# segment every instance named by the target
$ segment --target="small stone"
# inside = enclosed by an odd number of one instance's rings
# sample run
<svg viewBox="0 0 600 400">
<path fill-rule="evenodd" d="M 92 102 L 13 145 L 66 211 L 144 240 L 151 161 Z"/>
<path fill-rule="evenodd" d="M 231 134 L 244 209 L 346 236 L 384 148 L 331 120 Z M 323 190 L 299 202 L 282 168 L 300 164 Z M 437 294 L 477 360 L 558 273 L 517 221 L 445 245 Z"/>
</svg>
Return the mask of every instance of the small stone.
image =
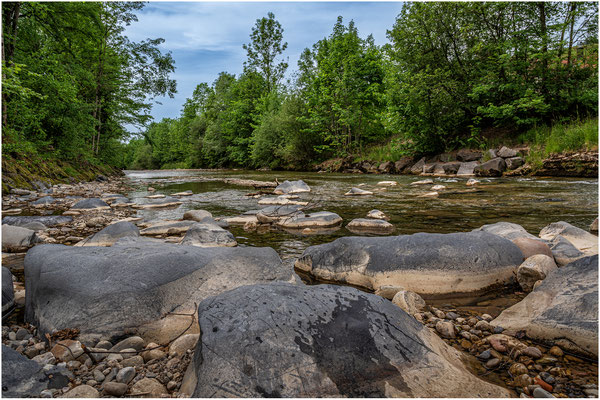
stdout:
<svg viewBox="0 0 600 400">
<path fill-rule="evenodd" d="M 124 360 L 134 356 L 137 355 L 137 351 L 135 349 L 131 348 L 127 349 L 124 349 L 120 351 L 120 353 Z"/>
<path fill-rule="evenodd" d="M 553 398 L 556 397 L 552 395 L 552 394 L 545 390 L 540 387 L 538 387 L 534 389 L 533 393 L 533 397 L 536 398 Z"/>
<path fill-rule="evenodd" d="M 476 357 L 479 358 L 481 360 L 488 360 L 492 357 L 491 356 L 490 350 L 486 350 L 482 352 Z"/>
<path fill-rule="evenodd" d="M 513 363 L 509 369 L 509 373 L 513 376 L 517 376 L 525 374 L 529 373 L 527 368 L 524 364 L 520 363 Z"/>
<path fill-rule="evenodd" d="M 545 356 L 536 361 L 540 364 L 554 364 L 558 362 L 558 359 L 557 359 L 553 357 Z"/>
<path fill-rule="evenodd" d="M 499 366 L 501 361 L 499 359 L 495 358 L 492 359 L 486 362 L 485 367 L 489 369 L 493 369 Z"/>
<path fill-rule="evenodd" d="M 527 374 L 526 373 L 518 376 L 513 380 L 515 385 L 516 386 L 525 388 L 533 383 L 533 379 Z"/>
<path fill-rule="evenodd" d="M 158 349 L 154 347 L 158 347 L 158 345 L 153 343 L 151 343 L 145 348 L 151 348 L 149 349 L 155 348 L 155 349 L 142 352 L 141 355 L 146 363 L 152 360 L 159 359 L 165 356 L 165 352 L 159 349 Z"/>
<path fill-rule="evenodd" d="M 436 331 L 442 336 L 448 338 L 455 338 L 455 335 L 454 326 L 451 322 L 439 321 L 438 321 L 435 326 Z"/>
<path fill-rule="evenodd" d="M 492 321 L 494 319 L 491 315 L 487 314 L 484 314 L 480 317 L 484 320 L 488 322 Z"/>
<path fill-rule="evenodd" d="M 535 377 L 534 379 L 534 383 L 538 385 L 545 390 L 552 393 L 553 389 L 552 385 L 549 384 L 539 377 Z"/>
<path fill-rule="evenodd" d="M 19 328 L 15 335 L 17 341 L 18 340 L 25 340 L 31 337 L 29 331 L 23 328 Z"/>
<path fill-rule="evenodd" d="M 199 334 L 188 334 L 182 336 L 174 341 L 171 345 L 169 351 L 170 353 L 173 352 L 179 356 L 183 356 L 188 349 L 194 349 L 199 339 Z"/>
<path fill-rule="evenodd" d="M 144 349 L 145 341 L 141 337 L 137 336 L 134 336 L 127 338 L 118 343 L 109 350 L 114 351 L 119 351 L 132 348 L 138 351 Z"/>
<path fill-rule="evenodd" d="M 177 382 L 173 381 L 169 381 L 167 384 L 167 390 L 171 391 L 175 389 L 177 386 Z"/>
<path fill-rule="evenodd" d="M 68 339 L 59 341 L 51 350 L 51 351 L 55 358 L 59 361 L 69 361 L 74 360 L 83 354 L 84 352 L 80 342 L 78 341 Z"/>
<path fill-rule="evenodd" d="M 8 333 L 8 339 L 12 341 L 16 341 L 17 340 L 16 333 L 11 331 L 11 332 Z"/>
<path fill-rule="evenodd" d="M 111 361 L 115 361 L 119 362 L 123 360 L 123 356 L 121 354 L 117 354 L 111 353 L 105 359 L 107 363 Z"/>
<path fill-rule="evenodd" d="M 123 395 L 127 392 L 128 388 L 127 384 L 123 383 L 115 382 L 107 382 L 104 386 L 104 393 L 111 396 L 118 397 L 122 396 Z"/>
<path fill-rule="evenodd" d="M 70 390 L 60 397 L 69 398 L 96 398 L 100 397 L 99 393 L 96 389 L 91 386 L 87 385 L 79 385 Z"/>
<path fill-rule="evenodd" d="M 492 331 L 493 329 L 493 327 L 487 321 L 483 320 L 479 321 L 475 324 L 475 329 L 483 331 Z"/>
<path fill-rule="evenodd" d="M 97 382 L 101 382 L 105 380 L 105 374 L 98 370 L 98 369 L 94 369 L 92 373 L 94 378 Z"/>
<path fill-rule="evenodd" d="M 98 382 L 92 379 L 91 379 L 86 382 L 86 384 L 89 386 L 95 386 L 99 383 Z"/>
<path fill-rule="evenodd" d="M 34 357 L 31 359 L 41 365 L 54 364 L 56 363 L 56 359 L 52 353 L 51 352 L 48 352 L 41 354 Z"/>
<path fill-rule="evenodd" d="M 597 398 L 599 395 L 598 389 L 584 389 L 583 392 L 588 396 Z"/>
<path fill-rule="evenodd" d="M 135 355 L 135 356 L 125 359 L 120 364 L 124 367 L 140 367 L 144 365 L 144 361 L 142 356 L 138 355 Z"/>
<path fill-rule="evenodd" d="M 433 308 L 432 310 L 435 316 L 440 319 L 445 319 L 445 313 L 440 310 Z"/>
<path fill-rule="evenodd" d="M 135 368 L 133 367 L 124 367 L 126 368 L 122 368 L 117 374 L 116 377 L 116 381 L 119 382 L 127 384 L 133 380 L 136 374 Z"/>
<path fill-rule="evenodd" d="M 561 357 L 565 354 L 564 353 L 561 348 L 557 346 L 553 346 L 549 351 L 549 354 L 555 357 Z"/>
<path fill-rule="evenodd" d="M 556 382 L 556 380 L 550 373 L 546 372 L 540 372 L 539 375 L 545 382 L 551 385 L 554 385 Z"/>
<path fill-rule="evenodd" d="M 473 317 L 471 317 L 470 319 L 469 317 L 468 323 L 471 327 L 472 326 L 476 325 L 479 320 L 477 318 Z"/>
<path fill-rule="evenodd" d="M 496 334 L 502 333 L 504 330 L 505 329 L 499 326 L 497 326 L 493 328 L 493 333 Z"/>
<path fill-rule="evenodd" d="M 47 389 L 40 392 L 40 398 L 53 398 L 53 394 L 52 390 Z"/>
<path fill-rule="evenodd" d="M 447 319 L 455 320 L 459 317 L 458 314 L 457 314 L 453 312 L 449 312 L 445 314 Z"/>
<path fill-rule="evenodd" d="M 465 339 L 463 339 L 460 344 L 465 349 L 470 349 L 472 347 L 472 343 L 469 341 Z"/>
<path fill-rule="evenodd" d="M 131 391 L 132 394 L 141 393 L 147 393 L 139 396 L 143 397 L 157 398 L 163 395 L 169 395 L 165 387 L 158 380 L 150 378 L 145 378 L 133 384 Z"/>
<path fill-rule="evenodd" d="M 530 357 L 534 359 L 538 359 L 542 357 L 542 352 L 536 347 L 529 346 L 524 349 L 523 348 L 522 354 Z"/>
<path fill-rule="evenodd" d="M 105 349 L 106 350 L 110 350 L 113 346 L 111 342 L 104 340 L 101 341 L 97 343 L 99 344 L 96 344 L 95 348 Z"/>
</svg>

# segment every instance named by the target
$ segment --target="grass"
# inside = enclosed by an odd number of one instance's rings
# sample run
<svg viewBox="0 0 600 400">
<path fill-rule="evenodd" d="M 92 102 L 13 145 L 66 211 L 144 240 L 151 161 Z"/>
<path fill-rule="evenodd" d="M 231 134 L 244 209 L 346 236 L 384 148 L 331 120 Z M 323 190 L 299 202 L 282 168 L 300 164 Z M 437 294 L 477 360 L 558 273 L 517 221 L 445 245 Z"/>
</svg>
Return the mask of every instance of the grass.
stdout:
<svg viewBox="0 0 600 400">
<path fill-rule="evenodd" d="M 366 149 L 364 152 L 356 161 L 374 161 L 379 162 L 392 161 L 396 161 L 403 157 L 407 155 L 405 150 L 403 150 L 399 143 L 400 138 L 391 138 L 388 142 L 384 144 L 374 145 Z"/>
<path fill-rule="evenodd" d="M 552 126 L 537 127 L 533 128 L 519 136 L 518 140 L 522 143 L 528 143 L 532 148 L 537 148 L 546 155 L 571 151 L 588 151 L 597 149 L 598 145 L 598 119 L 587 119 L 585 120 L 578 120 L 568 123 L 559 123 Z"/>
</svg>

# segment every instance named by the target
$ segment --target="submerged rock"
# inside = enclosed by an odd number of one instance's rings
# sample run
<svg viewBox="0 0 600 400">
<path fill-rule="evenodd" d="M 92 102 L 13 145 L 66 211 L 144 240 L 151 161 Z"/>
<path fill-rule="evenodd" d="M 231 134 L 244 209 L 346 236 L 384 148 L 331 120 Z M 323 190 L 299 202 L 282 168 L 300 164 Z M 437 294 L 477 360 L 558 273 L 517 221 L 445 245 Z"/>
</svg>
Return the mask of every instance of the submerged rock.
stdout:
<svg viewBox="0 0 600 400">
<path fill-rule="evenodd" d="M 382 219 L 363 218 L 359 218 L 351 221 L 346 227 L 349 230 L 354 233 L 360 234 L 361 233 L 381 234 L 383 235 L 392 233 L 395 229 L 393 225 L 386 221 Z"/>
<path fill-rule="evenodd" d="M 369 211 L 366 217 L 369 218 L 387 220 L 389 220 L 389 216 L 388 218 L 382 211 L 375 209 L 370 211 Z"/>
<path fill-rule="evenodd" d="M 111 246 L 123 237 L 138 237 L 140 234 L 138 227 L 130 222 L 124 221 L 120 222 L 117 222 L 108 226 L 95 234 L 82 244 L 84 246 Z"/>
<path fill-rule="evenodd" d="M 580 251 L 587 255 L 591 255 L 598 254 L 598 237 L 582 229 L 576 227 L 564 221 L 558 221 L 560 222 L 553 223 L 547 226 L 540 231 L 540 238 L 550 241 L 554 240 L 557 236 L 561 236 L 570 242 Z"/>
<path fill-rule="evenodd" d="M 180 244 L 183 245 L 189 245 L 201 247 L 212 247 L 223 246 L 230 247 L 237 246 L 237 243 L 232 233 L 214 224 L 197 223 L 188 229 L 183 239 Z"/>
<path fill-rule="evenodd" d="M 25 258 L 26 308 L 26 320 L 39 328 L 41 334 L 67 328 L 81 329 L 81 337 L 99 335 L 108 339 L 121 336 L 132 330 L 146 339 L 161 342 L 167 341 L 184 331 L 189 325 L 190 317 L 167 314 L 171 312 L 185 313 L 194 312 L 194 304 L 205 298 L 242 285 L 290 279 L 293 272 L 282 265 L 280 258 L 273 249 L 249 247 L 241 248 L 215 247 L 205 248 L 141 241 L 134 241 L 107 247 L 72 247 L 60 245 L 39 245 L 30 250 Z"/>
<path fill-rule="evenodd" d="M 562 339 L 565 344 L 571 344 L 573 349 L 589 354 L 598 355 L 598 255 L 580 259 L 564 267 L 555 270 L 548 275 L 545 280 L 520 302 L 502 312 L 491 324 L 515 331 L 525 330 L 528 337 L 544 340 L 557 340 Z"/>
<path fill-rule="evenodd" d="M 304 181 L 300 180 L 294 181 L 290 181 L 286 180 L 275 188 L 273 192 L 275 194 L 289 194 L 309 192 L 312 190 Z"/>
<path fill-rule="evenodd" d="M 54 203 L 57 200 L 51 196 L 46 196 L 30 203 L 33 205 L 46 205 Z"/>
<path fill-rule="evenodd" d="M 350 196 L 370 195 L 374 194 L 373 193 L 373 192 L 365 190 L 358 188 L 352 188 L 343 195 Z"/>
<path fill-rule="evenodd" d="M 276 224 L 284 228 L 289 229 L 319 228 L 327 228 L 341 225 L 343 220 L 338 214 L 325 211 L 308 214 L 301 214 L 295 215 L 290 218 L 283 218 L 278 220 Z"/>
<path fill-rule="evenodd" d="M 274 206 L 266 207 L 258 211 L 256 215 L 258 222 L 263 223 L 275 223 L 279 221 L 284 219 L 288 219 L 294 216 L 299 216 L 304 214 L 301 210 L 301 206 L 295 205 L 289 205 L 287 206 Z"/>
<path fill-rule="evenodd" d="M 196 380 L 192 397 L 477 397 L 508 397 L 507 390 L 483 381 L 467 371 L 460 361 L 463 356 L 395 305 L 377 296 L 364 293 L 352 288 L 327 285 L 303 286 L 281 283 L 258 285 L 239 288 L 202 302 L 198 309 L 201 335 L 188 376 L 189 380 Z"/>
<path fill-rule="evenodd" d="M 131 207 L 139 209 L 164 208 L 178 206 L 184 203 L 180 200 L 171 196 L 167 196 L 159 199 L 153 199 L 150 203 L 140 204 L 135 204 Z"/>
<path fill-rule="evenodd" d="M 316 278 L 348 284 L 375 291 L 384 286 L 393 286 L 424 295 L 458 295 L 482 291 L 500 284 L 505 284 L 514 281 L 514 273 L 522 261 L 522 254 L 518 247 L 508 240 L 486 232 L 471 232 L 469 233 L 435 234 L 425 233 L 378 238 L 360 237 L 342 237 L 330 243 L 309 247 L 295 264 L 297 269 Z"/>
<path fill-rule="evenodd" d="M 434 183 L 432 179 L 427 179 L 423 180 L 417 181 L 410 183 L 411 186 L 420 185 L 427 185 L 432 184 Z"/>
</svg>

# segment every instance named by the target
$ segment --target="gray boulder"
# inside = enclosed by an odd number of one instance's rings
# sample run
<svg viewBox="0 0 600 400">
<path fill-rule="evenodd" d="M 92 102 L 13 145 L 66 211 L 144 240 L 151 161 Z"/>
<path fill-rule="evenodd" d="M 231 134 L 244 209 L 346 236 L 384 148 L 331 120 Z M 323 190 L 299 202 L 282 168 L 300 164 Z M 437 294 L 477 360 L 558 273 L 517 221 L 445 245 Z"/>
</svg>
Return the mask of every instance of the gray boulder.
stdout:
<svg viewBox="0 0 600 400">
<path fill-rule="evenodd" d="M 203 210 L 190 210 L 185 212 L 183 216 L 183 220 L 189 220 L 197 222 L 204 222 L 204 220 L 213 220 L 213 217 L 211 213 L 207 211 Z"/>
<path fill-rule="evenodd" d="M 140 235 L 138 227 L 132 223 L 127 221 L 122 221 L 111 224 L 95 234 L 86 241 L 82 246 L 111 246 L 123 237 L 136 237 Z"/>
<path fill-rule="evenodd" d="M 10 225 L 2 225 L 2 251 L 7 252 L 18 252 L 23 251 L 41 241 L 34 231 L 26 228 Z"/>
<path fill-rule="evenodd" d="M 80 201 L 75 204 L 72 208 L 74 210 L 95 210 L 110 209 L 110 206 L 105 202 L 98 198 L 89 198 Z"/>
<path fill-rule="evenodd" d="M 411 167 L 410 166 L 409 172 L 414 175 L 418 175 L 422 173 L 423 171 L 423 166 L 424 168 L 426 158 L 424 157 L 419 160 Z"/>
<path fill-rule="evenodd" d="M 330 285 L 302 286 L 283 283 L 274 283 L 269 285 L 256 285 L 238 288 L 201 302 L 198 309 L 201 334 L 184 387 L 195 387 L 191 397 L 461 397 L 507 397 L 509 392 L 505 389 L 483 381 L 467 371 L 460 361 L 464 357 L 398 307 L 379 297 L 350 288 Z"/>
<path fill-rule="evenodd" d="M 521 166 L 525 163 L 524 159 L 520 157 L 513 157 L 505 159 L 507 169 L 509 170 L 513 170 Z"/>
<path fill-rule="evenodd" d="M 491 177 L 497 177 L 502 176 L 502 174 L 506 169 L 506 163 L 503 158 L 497 157 L 475 167 L 474 172 L 476 176 Z"/>
<path fill-rule="evenodd" d="M 458 161 L 467 162 L 471 162 L 476 161 L 482 158 L 482 152 L 478 150 L 475 150 L 463 149 L 458 151 L 456 157 Z"/>
<path fill-rule="evenodd" d="M 347 192 L 343 195 L 350 196 L 354 196 L 371 195 L 374 193 L 373 192 L 365 190 L 359 188 L 355 188 L 353 187 Z"/>
<path fill-rule="evenodd" d="M 508 240 L 486 232 L 470 232 L 466 233 L 438 234 L 422 233 L 408 235 L 375 238 L 363 237 L 342 237 L 330 243 L 309 247 L 295 264 L 296 269 L 314 278 L 348 284 L 377 292 L 383 287 L 395 287 L 399 290 L 407 290 L 423 295 L 448 295 L 459 296 L 489 290 L 496 286 L 514 281 L 514 274 L 524 258 L 518 247 Z M 386 290 L 389 295 L 393 297 L 394 291 Z"/>
<path fill-rule="evenodd" d="M 189 245 L 203 247 L 210 247 L 223 246 L 230 247 L 237 246 L 237 243 L 233 234 L 217 225 L 204 223 L 197 223 L 189 228 L 180 244 L 183 245 Z"/>
<path fill-rule="evenodd" d="M 446 175 L 452 175 L 457 174 L 462 164 L 463 163 L 457 162 L 450 162 L 441 164 L 443 170 Z"/>
<path fill-rule="evenodd" d="M 465 162 L 461 163 L 459 168 L 457 172 L 457 176 L 471 176 L 475 174 L 474 172 L 475 168 L 479 165 L 479 162 L 475 161 L 471 161 L 473 162 Z"/>
<path fill-rule="evenodd" d="M 142 241 L 131 241 L 129 237 L 111 247 L 74 247 L 59 245 L 39 245 L 30 250 L 25 257 L 26 320 L 39 328 L 41 334 L 67 328 L 78 328 L 82 332 L 79 339 L 99 337 L 111 339 L 127 334 L 137 334 L 147 340 L 162 343 L 174 338 L 188 327 L 191 318 L 168 313 L 194 313 L 194 304 L 205 298 L 242 285 L 291 279 L 292 272 L 283 266 L 277 253 L 272 248 L 238 247 L 234 248 L 220 247 L 206 248 Z"/>
<path fill-rule="evenodd" d="M 554 240 L 557 236 L 561 236 L 570 242 L 580 251 L 587 255 L 591 255 L 598 254 L 598 237 L 582 229 L 576 227 L 564 221 L 558 221 L 560 222 L 553 223 L 547 226 L 540 231 L 540 238 L 550 241 Z"/>
<path fill-rule="evenodd" d="M 165 221 L 158 221 L 140 231 L 140 235 L 148 235 L 152 236 L 165 235 L 179 235 L 185 233 L 190 227 L 194 226 L 197 222 L 188 220 L 184 221 L 171 221 L 167 220 Z"/>
<path fill-rule="evenodd" d="M 556 263 L 560 267 L 567 265 L 585 256 L 585 254 L 579 250 L 569 241 L 560 235 L 557 235 L 549 244 L 551 251 Z"/>
<path fill-rule="evenodd" d="M 518 154 L 516 150 L 508 148 L 505 146 L 504 146 L 497 152 L 497 156 L 503 158 L 512 158 L 517 156 L 517 154 Z"/>
<path fill-rule="evenodd" d="M 325 211 L 308 214 L 303 214 L 296 215 L 290 218 L 279 219 L 276 224 L 284 228 L 289 229 L 319 228 L 327 228 L 341 225 L 343 220 L 338 214 Z"/>
<path fill-rule="evenodd" d="M 13 285 L 12 274 L 8 268 L 2 266 L 2 315 L 9 310 L 14 306 L 14 289 Z"/>
<path fill-rule="evenodd" d="M 286 180 L 275 188 L 273 192 L 275 194 L 289 194 L 309 192 L 312 190 L 304 181 L 300 180 L 294 181 L 290 181 Z"/>
<path fill-rule="evenodd" d="M 474 229 L 473 232 L 480 231 L 491 233 L 512 241 L 519 238 L 525 238 L 532 239 L 537 241 L 541 241 L 539 238 L 529 233 L 520 225 L 508 222 L 499 222 L 492 224 L 484 225 L 479 228 Z"/>
<path fill-rule="evenodd" d="M 302 207 L 297 205 L 288 205 L 286 206 L 272 206 L 266 207 L 257 212 L 256 215 L 258 222 L 263 223 L 274 223 L 278 222 L 283 219 L 287 219 L 296 216 L 304 215 L 305 214 L 301 211 Z"/>
<path fill-rule="evenodd" d="M 164 208 L 177 206 L 182 204 L 183 202 L 177 198 L 176 198 L 170 196 L 166 196 L 162 198 L 152 199 L 148 200 L 148 202 L 141 204 L 136 203 L 131 207 L 141 209 Z"/>
<path fill-rule="evenodd" d="M 48 379 L 43 371 L 43 367 L 37 363 L 20 354 L 11 348 L 3 344 L 2 347 L 2 397 L 6 398 L 39 397 L 41 391 L 47 388 L 48 384 Z"/>
<path fill-rule="evenodd" d="M 35 222 L 40 223 L 48 227 L 66 224 L 72 222 L 72 217 L 68 216 L 62 216 L 55 215 L 51 216 L 7 216 L 2 219 L 2 224 L 12 225 L 19 226 L 23 226 L 27 224 Z"/>
<path fill-rule="evenodd" d="M 561 342 L 561 347 L 579 351 L 586 354 L 598 355 L 598 255 L 580 259 L 566 266 L 553 271 L 528 295 L 520 302 L 502 312 L 496 319 L 492 321 L 492 325 L 518 331 L 525 329 L 527 336 L 535 339 L 553 341 L 557 340 Z"/>
</svg>

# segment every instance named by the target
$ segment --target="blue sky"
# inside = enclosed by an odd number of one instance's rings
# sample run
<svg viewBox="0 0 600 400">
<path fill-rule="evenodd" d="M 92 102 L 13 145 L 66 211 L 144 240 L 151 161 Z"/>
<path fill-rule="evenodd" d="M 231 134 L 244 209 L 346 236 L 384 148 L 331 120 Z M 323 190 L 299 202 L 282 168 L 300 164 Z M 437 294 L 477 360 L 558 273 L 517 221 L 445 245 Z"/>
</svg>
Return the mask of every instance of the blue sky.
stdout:
<svg viewBox="0 0 600 400">
<path fill-rule="evenodd" d="M 153 106 L 152 114 L 156 121 L 166 117 L 178 117 L 185 99 L 190 97 L 196 85 L 202 82 L 212 83 L 222 71 L 237 74 L 241 73 L 246 54 L 241 45 L 249 42 L 249 35 L 257 19 L 264 17 L 272 11 L 284 30 L 284 41 L 288 42 L 288 47 L 283 56 L 289 59 L 288 74 L 296 69 L 299 56 L 304 48 L 310 47 L 319 40 L 329 35 L 339 15 L 343 17 L 345 23 L 353 19 L 361 37 L 373 34 L 376 43 L 380 45 L 387 42 L 386 31 L 391 28 L 402 7 L 402 2 L 245 2 L 241 3 L 227 2 L 149 2 L 138 14 L 139 21 L 126 28 L 126 34 L 132 41 L 140 41 L 147 38 L 163 37 L 165 41 L 161 47 L 163 51 L 171 51 L 176 64 L 176 70 L 173 76 L 177 81 L 177 93 L 174 99 L 158 98 L 161 103 Z"/>
</svg>

